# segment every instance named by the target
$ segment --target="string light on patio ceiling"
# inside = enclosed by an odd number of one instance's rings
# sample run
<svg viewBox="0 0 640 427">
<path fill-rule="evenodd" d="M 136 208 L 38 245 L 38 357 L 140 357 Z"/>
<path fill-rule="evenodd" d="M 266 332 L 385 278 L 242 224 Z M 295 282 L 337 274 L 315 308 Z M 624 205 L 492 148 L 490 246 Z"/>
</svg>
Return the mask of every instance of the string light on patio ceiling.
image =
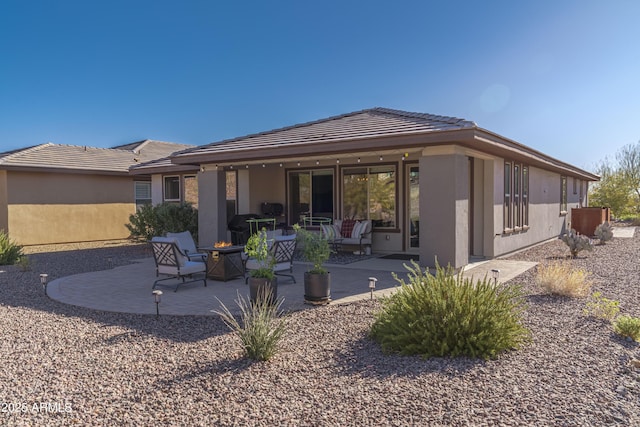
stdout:
<svg viewBox="0 0 640 427">
<path fill-rule="evenodd" d="M 318 160 L 316 160 L 316 165 L 319 165 L 320 163 L 320 161 Z"/>
<path fill-rule="evenodd" d="M 336 159 L 336 163 L 339 164 L 340 164 L 340 159 Z"/>
<path fill-rule="evenodd" d="M 360 157 L 357 158 L 357 163 L 360 163 L 361 161 Z"/>
<path fill-rule="evenodd" d="M 380 162 L 381 161 L 383 160 L 383 156 L 381 155 L 379 158 Z"/>
</svg>

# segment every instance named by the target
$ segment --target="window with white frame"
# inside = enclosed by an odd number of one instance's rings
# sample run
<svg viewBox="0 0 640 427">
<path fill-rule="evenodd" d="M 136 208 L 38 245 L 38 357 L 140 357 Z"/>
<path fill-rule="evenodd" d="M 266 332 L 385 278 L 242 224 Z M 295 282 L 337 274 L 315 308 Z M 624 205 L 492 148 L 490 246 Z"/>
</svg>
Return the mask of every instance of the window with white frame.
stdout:
<svg viewBox="0 0 640 427">
<path fill-rule="evenodd" d="M 180 176 L 164 176 L 164 201 L 177 202 L 181 202 L 180 187 Z"/>
<path fill-rule="evenodd" d="M 152 203 L 151 186 L 151 181 L 134 181 L 134 193 L 136 208 L 137 209 L 144 205 L 150 204 Z"/>
<path fill-rule="evenodd" d="M 529 167 L 525 165 L 509 161 L 504 163 L 504 194 L 503 217 L 503 227 L 506 232 L 516 231 L 528 228 L 529 220 Z"/>
</svg>

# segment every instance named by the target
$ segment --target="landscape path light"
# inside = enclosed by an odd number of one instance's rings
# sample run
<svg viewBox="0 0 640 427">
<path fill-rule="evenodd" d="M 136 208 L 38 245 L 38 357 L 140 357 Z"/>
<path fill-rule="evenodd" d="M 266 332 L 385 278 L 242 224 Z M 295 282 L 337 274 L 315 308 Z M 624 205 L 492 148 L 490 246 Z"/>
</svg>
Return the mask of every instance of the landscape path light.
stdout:
<svg viewBox="0 0 640 427">
<path fill-rule="evenodd" d="M 500 270 L 498 269 L 492 269 L 491 272 L 492 277 L 494 281 L 494 285 L 497 285 L 497 282 L 499 278 L 500 274 Z"/>
<path fill-rule="evenodd" d="M 43 273 L 41 274 L 40 275 L 40 282 L 46 295 L 48 296 L 47 291 L 48 278 L 48 274 L 44 273 Z"/>
<path fill-rule="evenodd" d="M 160 290 L 155 290 L 152 292 L 154 296 L 154 301 L 156 305 L 156 318 L 159 318 L 159 305 L 161 301 L 161 295 L 164 293 Z"/>
<path fill-rule="evenodd" d="M 371 299 L 373 299 L 373 294 L 376 284 L 377 280 L 378 279 L 374 277 L 370 277 L 369 280 L 369 287 L 371 295 Z"/>
</svg>

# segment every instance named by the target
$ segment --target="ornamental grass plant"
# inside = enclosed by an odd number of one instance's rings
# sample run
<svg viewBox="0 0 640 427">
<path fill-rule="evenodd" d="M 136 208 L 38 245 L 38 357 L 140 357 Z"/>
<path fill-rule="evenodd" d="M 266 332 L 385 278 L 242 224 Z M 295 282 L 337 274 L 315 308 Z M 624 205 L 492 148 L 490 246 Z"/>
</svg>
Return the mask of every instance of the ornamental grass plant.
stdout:
<svg viewBox="0 0 640 427">
<path fill-rule="evenodd" d="M 219 299 L 221 311 L 214 310 L 235 335 L 239 337 L 246 357 L 259 361 L 268 361 L 276 354 L 279 344 L 287 329 L 287 323 L 282 310 L 283 299 L 278 299 L 275 304 L 271 303 L 271 289 L 266 287 L 262 296 L 252 303 L 239 294 L 236 302 L 240 310 L 239 320 Z"/>
<path fill-rule="evenodd" d="M 4 230 L 0 230 L 0 265 L 13 265 L 23 256 L 22 247 L 14 242 L 8 235 Z"/>
<path fill-rule="evenodd" d="M 540 264 L 537 269 L 536 278 L 536 283 L 546 292 L 552 294 L 570 297 L 584 297 L 588 296 L 593 284 L 589 272 L 578 268 L 574 268 L 570 262 L 551 262 L 547 264 Z"/>
<path fill-rule="evenodd" d="M 436 267 L 435 275 L 422 271 L 418 263 L 412 262 L 412 266 L 405 265 L 408 271 L 408 282 L 395 277 L 401 285 L 400 289 L 390 296 L 382 299 L 382 310 L 377 313 L 369 335 L 379 343 L 385 352 L 407 355 L 420 355 L 424 357 L 464 356 L 488 359 L 510 349 L 518 349 L 530 340 L 530 332 L 523 324 L 523 314 L 526 307 L 523 290 L 519 285 L 496 285 L 487 278 L 476 280 L 462 277 L 462 272 L 455 275 L 451 268 Z"/>
</svg>

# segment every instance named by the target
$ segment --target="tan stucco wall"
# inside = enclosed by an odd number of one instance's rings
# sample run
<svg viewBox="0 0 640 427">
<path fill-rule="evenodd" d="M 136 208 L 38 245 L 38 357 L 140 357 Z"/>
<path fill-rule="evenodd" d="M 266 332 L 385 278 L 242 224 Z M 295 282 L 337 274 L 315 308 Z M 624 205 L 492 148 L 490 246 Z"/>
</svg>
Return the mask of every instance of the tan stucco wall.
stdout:
<svg viewBox="0 0 640 427">
<path fill-rule="evenodd" d="M 129 237 L 129 232 L 125 225 L 129 220 L 129 215 L 135 212 L 133 179 L 129 177 L 109 176 L 98 176 L 78 174 L 47 173 L 7 172 L 7 223 L 10 237 L 19 244 L 26 245 L 116 239 Z"/>
<path fill-rule="evenodd" d="M 8 220 L 7 197 L 7 172 L 3 170 L 0 170 L 0 230 L 8 231 Z"/>
</svg>

